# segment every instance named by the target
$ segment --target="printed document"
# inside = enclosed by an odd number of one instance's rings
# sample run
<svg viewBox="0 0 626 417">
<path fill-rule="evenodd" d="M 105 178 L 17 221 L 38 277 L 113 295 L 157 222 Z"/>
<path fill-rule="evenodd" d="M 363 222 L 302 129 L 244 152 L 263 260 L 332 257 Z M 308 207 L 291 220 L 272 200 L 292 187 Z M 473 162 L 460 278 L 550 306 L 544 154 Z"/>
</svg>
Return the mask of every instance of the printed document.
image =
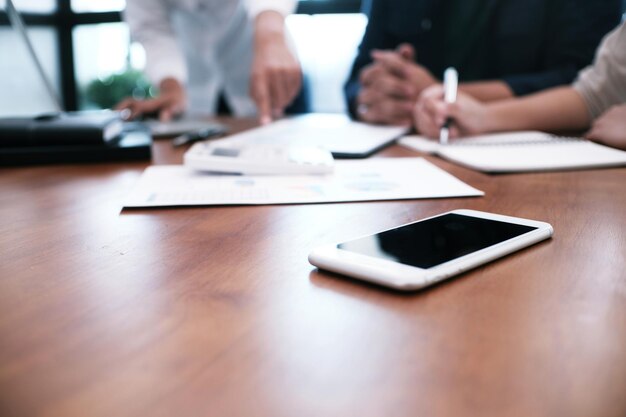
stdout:
<svg viewBox="0 0 626 417">
<path fill-rule="evenodd" d="M 483 192 L 468 185 L 422 158 L 375 158 L 377 159 L 337 161 L 334 173 L 325 175 L 257 176 L 217 175 L 194 171 L 181 165 L 152 166 L 146 169 L 127 200 L 125 207 L 191 206 L 206 205 L 252 205 L 318 203 L 411 199 L 482 196 Z"/>
</svg>

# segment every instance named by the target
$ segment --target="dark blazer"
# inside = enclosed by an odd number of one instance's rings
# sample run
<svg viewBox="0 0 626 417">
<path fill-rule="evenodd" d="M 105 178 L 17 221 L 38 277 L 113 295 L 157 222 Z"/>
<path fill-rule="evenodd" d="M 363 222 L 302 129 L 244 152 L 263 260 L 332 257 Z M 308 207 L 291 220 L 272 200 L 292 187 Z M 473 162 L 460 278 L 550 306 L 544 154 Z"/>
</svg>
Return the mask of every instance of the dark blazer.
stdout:
<svg viewBox="0 0 626 417">
<path fill-rule="evenodd" d="M 621 0 L 467 0 L 472 1 L 483 1 L 486 7 L 493 8 L 488 37 L 488 61 L 483 80 L 500 79 L 507 83 L 516 95 L 524 95 L 555 86 L 572 83 L 579 70 L 591 63 L 595 50 L 604 35 L 619 24 L 621 16 Z M 446 66 L 442 52 L 443 26 L 446 0 L 372 0 L 366 7 L 369 21 L 349 78 L 345 86 L 345 92 L 350 112 L 354 116 L 356 98 L 360 88 L 358 77 L 361 70 L 371 62 L 370 53 L 372 49 L 393 49 L 403 42 L 411 43 L 417 52 L 417 61 L 431 71 L 436 77 L 441 78 Z M 463 68 L 458 68 L 461 81 L 471 81 L 463 78 Z"/>
</svg>

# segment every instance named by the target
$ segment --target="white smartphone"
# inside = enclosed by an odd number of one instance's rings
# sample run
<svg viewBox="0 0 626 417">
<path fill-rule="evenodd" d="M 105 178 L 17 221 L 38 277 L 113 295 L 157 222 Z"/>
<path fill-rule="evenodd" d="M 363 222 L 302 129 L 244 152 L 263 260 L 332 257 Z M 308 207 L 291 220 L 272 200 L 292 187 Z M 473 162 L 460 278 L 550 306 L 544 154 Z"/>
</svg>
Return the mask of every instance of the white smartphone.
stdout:
<svg viewBox="0 0 626 417">
<path fill-rule="evenodd" d="M 314 250 L 309 256 L 309 262 L 319 268 L 400 290 L 408 291 L 423 288 L 551 237 L 554 231 L 549 223 L 471 210 L 456 210 L 343 243 L 325 246 Z"/>
</svg>

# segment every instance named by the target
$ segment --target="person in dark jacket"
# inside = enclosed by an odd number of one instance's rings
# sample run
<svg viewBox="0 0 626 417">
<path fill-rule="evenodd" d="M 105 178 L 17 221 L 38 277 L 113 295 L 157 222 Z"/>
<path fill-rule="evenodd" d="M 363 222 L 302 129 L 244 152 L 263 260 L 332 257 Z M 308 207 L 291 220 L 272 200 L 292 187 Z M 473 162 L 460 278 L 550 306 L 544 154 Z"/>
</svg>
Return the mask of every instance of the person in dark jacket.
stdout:
<svg viewBox="0 0 626 417">
<path fill-rule="evenodd" d="M 438 83 L 446 67 L 456 67 L 460 76 L 460 91 L 485 102 L 525 95 L 552 87 L 571 83 L 579 71 L 590 63 L 602 37 L 621 21 L 621 0 L 372 0 L 368 8 L 369 22 L 345 89 L 349 111 L 353 117 L 368 122 L 386 124 L 410 125 L 413 107 L 422 91 Z"/>
</svg>

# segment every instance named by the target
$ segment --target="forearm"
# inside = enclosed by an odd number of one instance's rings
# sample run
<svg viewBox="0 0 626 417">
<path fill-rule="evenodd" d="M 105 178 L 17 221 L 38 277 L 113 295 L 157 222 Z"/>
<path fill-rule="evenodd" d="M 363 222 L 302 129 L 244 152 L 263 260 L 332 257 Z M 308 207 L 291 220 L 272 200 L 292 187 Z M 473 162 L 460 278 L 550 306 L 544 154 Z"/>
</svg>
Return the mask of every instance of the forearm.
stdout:
<svg viewBox="0 0 626 417">
<path fill-rule="evenodd" d="M 266 10 L 257 15 L 254 21 L 254 33 L 255 43 L 262 43 L 275 40 L 285 41 L 285 29 L 284 16 L 279 12 L 271 10 Z"/>
<path fill-rule="evenodd" d="M 532 130 L 553 131 L 570 131 L 587 129 L 592 122 L 585 103 L 579 93 L 570 87 L 561 87 L 517 99 L 504 101 L 487 105 L 486 126 L 488 131 Z"/>
<path fill-rule="evenodd" d="M 514 97 L 514 93 L 510 87 L 504 81 L 479 81 L 477 82 L 473 82 L 463 83 L 459 86 L 459 90 L 469 95 L 482 102 L 488 102 L 507 99 Z"/>
</svg>

